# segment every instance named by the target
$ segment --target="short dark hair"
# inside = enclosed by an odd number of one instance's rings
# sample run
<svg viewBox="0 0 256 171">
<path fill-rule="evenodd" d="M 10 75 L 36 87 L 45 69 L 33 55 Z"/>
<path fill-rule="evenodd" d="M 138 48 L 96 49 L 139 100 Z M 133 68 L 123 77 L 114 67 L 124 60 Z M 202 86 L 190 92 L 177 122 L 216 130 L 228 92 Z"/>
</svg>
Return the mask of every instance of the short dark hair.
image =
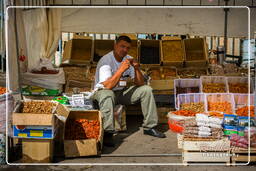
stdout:
<svg viewBox="0 0 256 171">
<path fill-rule="evenodd" d="M 116 39 L 116 43 L 120 42 L 121 40 L 125 41 L 129 43 L 131 43 L 131 39 L 127 36 L 123 35 L 124 36 L 120 36 Z"/>
</svg>

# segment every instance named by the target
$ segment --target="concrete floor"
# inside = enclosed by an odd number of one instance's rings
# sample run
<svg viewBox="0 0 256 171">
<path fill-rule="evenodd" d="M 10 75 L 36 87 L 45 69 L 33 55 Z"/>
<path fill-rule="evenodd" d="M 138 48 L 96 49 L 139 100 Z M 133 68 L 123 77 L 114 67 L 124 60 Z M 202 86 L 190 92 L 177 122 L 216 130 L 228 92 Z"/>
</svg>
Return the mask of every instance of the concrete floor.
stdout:
<svg viewBox="0 0 256 171">
<path fill-rule="evenodd" d="M 103 155 L 130 155 L 129 157 L 125 156 L 121 157 L 106 157 L 108 156 L 100 157 L 89 157 L 73 158 L 65 159 L 61 157 L 57 159 L 56 164 L 65 164 L 65 166 L 21 166 L 4 166 L 0 167 L 0 170 L 12 170 L 14 169 L 18 171 L 21 170 L 33 171 L 37 170 L 41 171 L 50 170 L 72 170 L 76 171 L 81 170 L 105 170 L 120 170 L 124 171 L 137 170 L 143 171 L 152 170 L 196 170 L 204 170 L 209 171 L 224 170 L 228 170 L 237 171 L 242 169 L 249 170 L 254 170 L 256 169 L 255 165 L 243 166 L 199 166 L 184 166 L 178 165 L 182 163 L 181 155 L 181 151 L 177 147 L 177 139 L 175 134 L 168 130 L 168 125 L 159 125 L 160 130 L 166 133 L 167 138 L 163 139 L 155 138 L 150 136 L 144 135 L 140 127 L 142 123 L 142 116 L 127 116 L 127 123 L 128 131 L 125 133 L 121 133 L 115 136 L 115 139 L 117 143 L 116 147 L 112 148 L 104 148 L 102 152 Z M 176 156 L 155 156 L 135 157 L 132 155 L 141 155 L 143 154 L 148 155 L 152 154 L 155 155 L 160 154 L 173 154 Z M 172 166 L 146 166 L 147 163 L 152 164 L 160 163 L 163 164 L 175 164 Z M 105 166 L 99 166 L 91 165 L 92 163 L 98 164 L 102 164 Z M 132 166 L 120 166 L 122 164 L 128 163 Z M 112 166 L 113 163 L 119 163 L 119 167 L 117 166 Z M 72 166 L 80 163 L 85 165 L 81 166 Z M 140 164 L 141 166 L 135 165 Z"/>
</svg>

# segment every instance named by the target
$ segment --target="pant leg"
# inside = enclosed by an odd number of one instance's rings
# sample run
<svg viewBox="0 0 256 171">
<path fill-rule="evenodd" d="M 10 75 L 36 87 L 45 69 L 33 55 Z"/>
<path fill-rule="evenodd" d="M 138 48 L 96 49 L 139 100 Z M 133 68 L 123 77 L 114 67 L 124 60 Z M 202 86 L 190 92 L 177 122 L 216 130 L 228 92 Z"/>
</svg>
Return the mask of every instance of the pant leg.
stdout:
<svg viewBox="0 0 256 171">
<path fill-rule="evenodd" d="M 97 101 L 99 105 L 100 110 L 102 114 L 103 120 L 103 125 L 104 131 L 113 131 L 115 130 L 114 125 L 114 108 L 116 100 L 114 92 L 111 90 L 100 90 L 96 92 L 93 97 L 93 100 L 97 100 Z"/>
<path fill-rule="evenodd" d="M 143 124 L 144 129 L 147 129 L 152 128 L 158 124 L 158 119 L 157 110 L 154 97 L 152 92 L 152 88 L 151 87 L 147 85 L 142 85 L 144 86 L 133 86 L 123 91 L 124 92 L 120 94 L 122 95 L 117 96 L 117 101 L 120 103 L 125 105 L 134 104 L 138 102 L 142 103 L 141 104 L 142 112 L 144 117 Z"/>
</svg>

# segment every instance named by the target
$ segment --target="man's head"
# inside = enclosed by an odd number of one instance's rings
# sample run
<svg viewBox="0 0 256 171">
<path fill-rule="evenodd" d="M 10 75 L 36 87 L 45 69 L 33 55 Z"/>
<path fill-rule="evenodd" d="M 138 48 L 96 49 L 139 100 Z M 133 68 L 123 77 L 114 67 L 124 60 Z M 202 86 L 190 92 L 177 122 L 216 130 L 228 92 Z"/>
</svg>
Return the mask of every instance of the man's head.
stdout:
<svg viewBox="0 0 256 171">
<path fill-rule="evenodd" d="M 131 39 L 127 36 L 119 36 L 116 40 L 116 42 L 114 46 L 114 50 L 115 54 L 122 58 L 126 56 L 127 55 L 129 50 L 131 46 Z"/>
</svg>

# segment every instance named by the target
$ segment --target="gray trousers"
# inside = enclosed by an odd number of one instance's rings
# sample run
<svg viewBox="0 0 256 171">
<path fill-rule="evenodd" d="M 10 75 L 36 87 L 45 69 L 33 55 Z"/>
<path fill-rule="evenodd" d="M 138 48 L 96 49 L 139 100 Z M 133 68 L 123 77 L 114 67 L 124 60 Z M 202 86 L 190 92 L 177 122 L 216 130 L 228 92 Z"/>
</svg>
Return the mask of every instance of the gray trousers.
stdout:
<svg viewBox="0 0 256 171">
<path fill-rule="evenodd" d="M 103 126 L 105 131 L 113 131 L 114 129 L 114 106 L 117 104 L 127 105 L 134 104 L 140 102 L 141 104 L 142 112 L 144 117 L 143 124 L 144 129 L 148 129 L 152 128 L 157 125 L 158 121 L 157 109 L 151 87 L 147 85 L 142 85 L 144 86 L 131 86 L 131 87 L 116 91 L 108 90 L 100 90 L 95 93 L 92 98 L 98 102 L 100 110 L 102 114 L 103 118 Z"/>
</svg>

